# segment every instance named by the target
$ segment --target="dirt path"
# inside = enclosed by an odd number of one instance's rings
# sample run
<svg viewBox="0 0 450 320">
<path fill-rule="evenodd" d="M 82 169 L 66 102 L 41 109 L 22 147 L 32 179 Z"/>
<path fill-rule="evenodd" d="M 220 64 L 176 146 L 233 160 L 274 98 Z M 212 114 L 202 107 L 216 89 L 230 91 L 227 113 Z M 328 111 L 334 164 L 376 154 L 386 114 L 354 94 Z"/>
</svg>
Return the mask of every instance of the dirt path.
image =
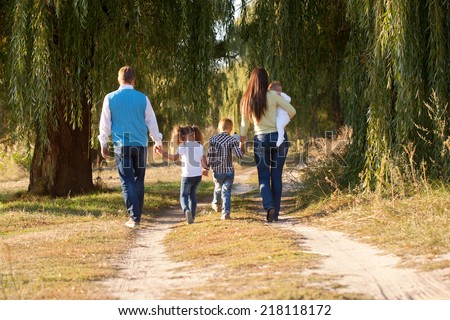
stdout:
<svg viewBox="0 0 450 320">
<path fill-rule="evenodd" d="M 310 273 L 325 275 L 335 275 L 339 277 L 338 283 L 343 286 L 336 290 L 340 292 L 359 292 L 373 299 L 401 300 L 450 299 L 450 280 L 446 279 L 444 270 L 437 270 L 433 272 L 418 272 L 414 270 L 397 267 L 402 260 L 398 257 L 387 254 L 378 249 L 351 239 L 342 232 L 329 231 L 303 226 L 286 218 L 286 224 L 279 224 L 302 235 L 302 244 L 313 252 L 325 256 L 319 269 L 311 270 Z"/>
<path fill-rule="evenodd" d="M 318 229 L 301 225 L 294 219 L 281 216 L 282 223 L 278 223 L 277 226 L 291 230 L 299 234 L 303 245 L 313 252 L 323 256 L 322 264 L 317 269 L 306 271 L 310 274 L 316 274 L 336 276 L 341 287 L 335 290 L 339 292 L 358 292 L 372 299 L 387 299 L 391 300 L 406 299 L 450 299 L 450 279 L 445 279 L 443 271 L 420 273 L 415 270 L 395 267 L 400 263 L 400 258 L 386 254 L 375 248 L 351 239 L 343 233 Z M 209 272 L 189 269 L 189 264 L 171 261 L 162 241 L 171 228 L 183 218 L 178 208 L 174 208 L 161 214 L 155 221 L 137 230 L 136 244 L 121 260 L 116 262 L 116 266 L 119 270 L 117 278 L 107 280 L 104 284 L 113 297 L 120 299 L 164 299 L 171 290 L 183 291 L 189 296 L 191 288 L 205 284 L 209 279 L 214 277 L 213 271 Z M 233 195 L 253 190 L 258 187 L 244 183 L 252 176 L 256 174 L 255 168 L 237 176 Z M 215 297 L 196 297 L 196 299 Z"/>
<path fill-rule="evenodd" d="M 199 274 L 197 270 L 186 268 L 188 264 L 180 262 L 175 262 L 171 260 L 163 245 L 163 240 L 166 235 L 174 225 L 182 221 L 182 214 L 178 208 L 173 208 L 165 212 L 150 224 L 143 224 L 141 228 L 137 230 L 136 242 L 133 248 L 120 260 L 115 263 L 116 268 L 119 270 L 117 278 L 108 279 L 104 284 L 112 297 L 123 300 L 130 299 L 138 300 L 143 299 L 155 300 L 160 299 L 165 299 L 168 292 L 172 290 L 185 290 L 186 294 L 189 295 L 189 289 L 203 283 L 207 280 L 207 276 L 203 273 Z"/>
<path fill-rule="evenodd" d="M 180 209 L 176 207 L 163 212 L 152 222 L 143 224 L 137 231 L 136 242 L 133 248 L 118 261 L 113 264 L 119 271 L 117 277 L 106 280 L 103 284 L 112 297 L 125 300 L 130 299 L 136 300 L 141 299 L 166 299 L 168 294 L 172 291 L 182 291 L 189 297 L 191 288 L 204 284 L 215 275 L 211 272 L 190 268 L 188 263 L 172 261 L 163 244 L 164 238 L 177 223 L 185 221 Z M 253 169 L 245 172 L 234 185 L 233 194 L 244 193 L 255 189 L 244 183 L 251 176 L 257 172 Z"/>
</svg>

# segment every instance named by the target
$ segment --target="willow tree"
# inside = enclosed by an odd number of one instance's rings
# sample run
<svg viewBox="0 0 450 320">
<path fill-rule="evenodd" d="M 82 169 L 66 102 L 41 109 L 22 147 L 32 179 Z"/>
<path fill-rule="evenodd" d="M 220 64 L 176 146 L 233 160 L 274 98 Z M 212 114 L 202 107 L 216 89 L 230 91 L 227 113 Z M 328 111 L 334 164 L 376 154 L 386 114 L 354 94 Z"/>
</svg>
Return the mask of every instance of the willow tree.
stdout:
<svg viewBox="0 0 450 320">
<path fill-rule="evenodd" d="M 354 139 L 351 150 L 352 159 L 359 164 L 355 173 L 361 172 L 363 185 L 367 188 L 382 189 L 389 185 L 395 184 L 397 179 L 417 179 L 416 173 L 420 167 L 426 168 L 428 174 L 441 178 L 449 177 L 450 158 L 445 142 L 449 134 L 448 119 L 450 115 L 448 109 L 450 81 L 450 3 L 446 1 L 368 1 L 349 0 L 347 10 L 352 29 L 346 55 L 345 71 L 342 75 L 343 97 L 345 95 L 347 119 L 354 129 Z"/>
<path fill-rule="evenodd" d="M 251 66 L 265 66 L 272 77 L 281 80 L 286 91 L 292 95 L 294 104 L 299 106 L 297 122 L 302 129 L 318 122 L 322 128 L 332 128 L 333 124 L 326 121 L 332 119 L 336 125 L 341 123 L 340 116 L 353 130 L 352 142 L 349 152 L 347 177 L 367 189 L 382 189 L 395 184 L 396 180 L 417 182 L 419 171 L 435 177 L 447 179 L 450 175 L 450 160 L 448 144 L 449 129 L 450 73 L 450 2 L 446 0 L 392 0 L 368 1 L 359 0 L 321 1 L 303 1 L 255 0 L 244 10 L 242 36 L 247 43 L 245 56 Z M 317 129 L 309 127 L 313 134 Z M 324 108 L 325 100 L 330 107 Z"/>
<path fill-rule="evenodd" d="M 293 99 L 293 104 L 298 107 L 296 123 L 298 128 L 298 134 L 307 132 L 312 135 L 322 135 L 324 130 L 332 130 L 340 126 L 343 122 L 339 92 L 339 79 L 342 66 L 343 56 L 349 30 L 345 17 L 345 1 L 276 0 L 257 0 L 243 6 L 241 29 L 241 35 L 246 44 L 243 56 L 247 64 L 252 68 L 256 66 L 264 66 L 268 71 L 270 77 L 281 81 L 283 88 Z"/>
<path fill-rule="evenodd" d="M 7 1 L 3 0 L 0 0 L 0 144 L 3 140 L 3 138 L 7 133 L 7 122 L 6 124 L 7 117 L 6 108 L 7 94 L 6 77 L 4 72 L 5 68 L 7 52 L 7 46 L 6 44 L 7 40 L 6 15 Z"/>
<path fill-rule="evenodd" d="M 152 20 L 159 26 L 152 29 L 155 34 L 149 44 L 146 54 L 148 58 L 145 68 L 149 68 L 150 82 L 159 89 L 155 92 L 155 98 L 161 110 L 160 116 L 169 127 L 176 123 L 186 123 L 202 125 L 209 125 L 219 112 L 222 101 L 217 98 L 221 96 L 217 89 L 217 78 L 220 74 L 221 61 L 228 59 L 230 36 L 234 27 L 234 8 L 232 0 L 199 0 L 193 1 L 187 0 L 177 1 L 163 1 L 156 7 L 152 4 L 150 12 L 155 12 Z"/>
<path fill-rule="evenodd" d="M 147 90 L 152 84 L 156 101 L 154 105 L 158 116 L 162 119 L 160 125 L 164 130 L 164 122 L 171 119 L 163 116 L 171 113 L 177 115 L 185 111 L 198 115 L 208 109 L 207 86 L 213 70 L 214 34 L 215 26 L 220 25 L 217 20 L 227 21 L 227 14 L 232 16 L 231 1 L 192 1 L 188 0 L 120 1 L 55 1 L 16 0 L 11 3 L 11 32 L 9 56 L 9 90 L 11 111 L 14 128 L 34 143 L 34 151 L 31 167 L 29 190 L 35 192 L 62 195 L 89 191 L 93 188 L 90 149 L 93 138 L 92 129 L 97 127 L 98 110 L 104 94 L 117 88 L 116 75 L 121 65 L 128 64 L 135 66 L 139 73 L 138 86 Z M 169 93 L 172 104 L 164 104 L 164 93 Z"/>
</svg>

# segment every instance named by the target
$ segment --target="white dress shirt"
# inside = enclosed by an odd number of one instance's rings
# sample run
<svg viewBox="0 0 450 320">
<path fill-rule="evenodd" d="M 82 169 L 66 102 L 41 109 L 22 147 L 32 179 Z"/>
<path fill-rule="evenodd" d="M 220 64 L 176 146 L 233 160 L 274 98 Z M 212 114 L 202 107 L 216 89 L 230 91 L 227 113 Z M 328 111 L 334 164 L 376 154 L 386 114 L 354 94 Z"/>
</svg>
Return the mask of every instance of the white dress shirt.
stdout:
<svg viewBox="0 0 450 320">
<path fill-rule="evenodd" d="M 111 128 L 112 124 L 111 119 L 111 113 L 109 105 L 109 100 L 105 97 L 103 104 L 101 116 L 100 121 L 98 138 L 100 142 L 102 148 L 107 146 L 111 132 Z M 146 99 L 145 122 L 150 134 L 150 136 L 155 143 L 159 146 L 162 145 L 162 135 L 159 131 L 158 125 L 155 114 L 147 96 Z M 120 85 L 119 90 L 133 89 L 133 86 L 128 84 Z"/>
</svg>

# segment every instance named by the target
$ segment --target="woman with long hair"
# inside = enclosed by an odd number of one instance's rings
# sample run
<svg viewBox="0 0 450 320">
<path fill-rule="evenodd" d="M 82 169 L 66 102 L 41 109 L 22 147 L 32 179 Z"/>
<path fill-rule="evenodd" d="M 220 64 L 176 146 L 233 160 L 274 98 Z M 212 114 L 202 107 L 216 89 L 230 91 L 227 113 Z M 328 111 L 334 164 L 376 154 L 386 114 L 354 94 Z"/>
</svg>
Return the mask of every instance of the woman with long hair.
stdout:
<svg viewBox="0 0 450 320">
<path fill-rule="evenodd" d="M 251 73 L 248 86 L 241 100 L 240 105 L 242 116 L 240 132 L 241 138 L 241 150 L 245 153 L 245 144 L 248 128 L 251 122 L 254 126 L 254 154 L 258 172 L 259 185 L 263 203 L 263 207 L 267 214 L 266 218 L 268 222 L 278 221 L 280 209 L 282 190 L 282 173 L 288 150 L 288 138 L 286 132 L 283 143 L 277 148 L 278 134 L 276 124 L 276 110 L 278 106 L 284 109 L 291 118 L 297 113 L 294 107 L 274 91 L 268 90 L 269 83 L 267 71 L 262 68 L 255 68 Z"/>
</svg>

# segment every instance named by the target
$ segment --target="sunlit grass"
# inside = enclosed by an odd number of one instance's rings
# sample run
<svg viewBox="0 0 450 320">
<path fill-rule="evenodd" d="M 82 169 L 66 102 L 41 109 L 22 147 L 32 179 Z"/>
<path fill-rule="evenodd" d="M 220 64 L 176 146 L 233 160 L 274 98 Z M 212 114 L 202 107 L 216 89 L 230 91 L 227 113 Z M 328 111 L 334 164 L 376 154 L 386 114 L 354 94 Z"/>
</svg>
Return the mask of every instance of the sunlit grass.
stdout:
<svg viewBox="0 0 450 320">
<path fill-rule="evenodd" d="M 128 219 L 120 186 L 112 184 L 108 187 L 104 186 L 102 190 L 92 194 L 62 198 L 42 197 L 30 196 L 23 192 L 11 194 L 0 203 L 0 299 L 96 299 L 107 298 L 107 294 L 96 288 L 96 280 L 111 276 L 115 273 L 111 264 L 115 257 L 127 250 L 134 233 L 122 224 Z M 178 205 L 179 191 L 179 176 L 171 182 L 154 181 L 146 184 L 143 220 L 150 223 L 154 213 L 167 206 Z M 212 183 L 204 182 L 199 192 L 211 192 Z"/>
</svg>

